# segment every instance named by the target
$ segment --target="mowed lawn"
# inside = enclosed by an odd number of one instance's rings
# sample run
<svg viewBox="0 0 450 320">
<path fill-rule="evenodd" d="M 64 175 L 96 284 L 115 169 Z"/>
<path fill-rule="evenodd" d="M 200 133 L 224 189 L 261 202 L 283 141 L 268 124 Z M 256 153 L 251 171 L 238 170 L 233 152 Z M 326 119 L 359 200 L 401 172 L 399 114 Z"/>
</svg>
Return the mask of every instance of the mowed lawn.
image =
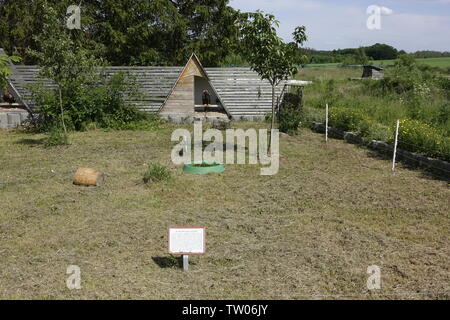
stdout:
<svg viewBox="0 0 450 320">
<path fill-rule="evenodd" d="M 450 290 L 450 216 L 450 192 L 448 183 L 400 166 L 395 174 L 390 171 L 391 163 L 373 155 L 368 150 L 337 140 L 324 144 L 323 136 L 304 129 L 299 136 L 281 138 L 281 167 L 277 176 L 260 176 L 259 165 L 228 165 L 225 173 L 202 176 L 182 174 L 180 167 L 171 164 L 170 155 L 173 144 L 169 138 L 174 128 L 168 125 L 160 131 L 91 131 L 71 134 L 71 146 L 46 149 L 41 144 L 42 135 L 0 132 L 0 298 L 88 299 L 127 298 L 140 299 L 306 299 L 339 298 L 359 299 L 400 298 L 448 299 Z M 207 254 L 191 258 L 191 271 L 183 272 L 168 253 L 166 229 L 170 226 L 205 226 L 207 230 Z M 91 167 L 108 173 L 106 185 L 96 188 L 72 186 L 72 177 L 77 167 Z M 141 180 L 147 164 L 158 162 L 169 166 L 175 177 L 171 182 L 144 185 Z M 78 265 L 81 269 L 82 290 L 69 290 L 66 286 L 68 265 Z M 366 286 L 369 265 L 377 265 L 381 268 L 382 290 L 369 291 Z M 256 124 L 238 124 L 248 128 Z"/>
</svg>

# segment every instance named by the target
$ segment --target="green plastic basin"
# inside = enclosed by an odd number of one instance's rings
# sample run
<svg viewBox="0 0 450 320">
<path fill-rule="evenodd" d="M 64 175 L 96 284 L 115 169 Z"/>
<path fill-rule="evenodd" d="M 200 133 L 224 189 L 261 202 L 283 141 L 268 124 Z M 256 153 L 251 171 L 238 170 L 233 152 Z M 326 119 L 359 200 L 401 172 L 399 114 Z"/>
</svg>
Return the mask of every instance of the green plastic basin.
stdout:
<svg viewBox="0 0 450 320">
<path fill-rule="evenodd" d="M 193 163 L 185 164 L 183 168 L 184 173 L 197 174 L 220 173 L 224 172 L 225 168 L 222 164 L 213 162 L 195 162 Z M 209 165 L 205 167 L 195 166 L 198 165 L 202 165 L 200 164 L 204 164 Z"/>
</svg>

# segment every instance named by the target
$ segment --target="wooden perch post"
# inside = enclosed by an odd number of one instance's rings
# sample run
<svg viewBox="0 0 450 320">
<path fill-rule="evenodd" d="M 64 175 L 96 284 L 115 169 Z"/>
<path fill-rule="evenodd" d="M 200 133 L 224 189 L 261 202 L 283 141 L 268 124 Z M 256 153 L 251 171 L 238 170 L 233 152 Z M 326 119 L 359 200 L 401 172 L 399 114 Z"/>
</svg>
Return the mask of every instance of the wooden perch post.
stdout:
<svg viewBox="0 0 450 320">
<path fill-rule="evenodd" d="M 80 168 L 76 171 L 73 182 L 75 185 L 92 186 L 101 186 L 104 182 L 105 178 L 105 174 L 96 170 L 88 168 Z"/>
</svg>

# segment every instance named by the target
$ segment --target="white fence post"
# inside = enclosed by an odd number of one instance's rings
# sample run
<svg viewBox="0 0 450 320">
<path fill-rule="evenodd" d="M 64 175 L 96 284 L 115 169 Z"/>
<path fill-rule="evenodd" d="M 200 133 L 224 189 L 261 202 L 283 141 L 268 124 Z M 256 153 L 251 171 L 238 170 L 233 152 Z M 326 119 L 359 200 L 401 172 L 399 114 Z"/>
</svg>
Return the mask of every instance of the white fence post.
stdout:
<svg viewBox="0 0 450 320">
<path fill-rule="evenodd" d="M 395 171 L 396 157 L 398 142 L 398 138 L 399 130 L 400 120 L 397 120 L 396 130 L 395 137 L 394 149 L 393 156 L 393 160 L 392 171 Z"/>
<path fill-rule="evenodd" d="M 325 126 L 326 126 L 325 131 L 326 139 L 326 143 L 328 140 L 328 118 L 329 108 L 327 103 L 326 106 L 326 122 Z"/>
<path fill-rule="evenodd" d="M 183 257 L 183 267 L 184 271 L 188 271 L 189 267 L 189 257 L 190 256 L 186 255 L 181 256 Z"/>
</svg>

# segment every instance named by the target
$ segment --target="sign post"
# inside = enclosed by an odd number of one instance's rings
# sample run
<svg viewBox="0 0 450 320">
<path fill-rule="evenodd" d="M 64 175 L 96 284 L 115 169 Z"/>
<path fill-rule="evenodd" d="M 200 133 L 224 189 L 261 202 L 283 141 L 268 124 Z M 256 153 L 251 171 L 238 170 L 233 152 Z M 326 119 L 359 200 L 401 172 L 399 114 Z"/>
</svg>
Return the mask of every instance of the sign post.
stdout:
<svg viewBox="0 0 450 320">
<path fill-rule="evenodd" d="M 188 271 L 189 267 L 189 255 L 183 255 L 183 269 L 184 271 Z"/>
<path fill-rule="evenodd" d="M 187 271 L 189 268 L 189 255 L 200 255 L 205 253 L 205 228 L 201 227 L 169 227 L 169 235 L 168 239 L 169 245 L 169 253 L 176 255 L 182 255 L 183 259 L 183 270 Z"/>
</svg>

